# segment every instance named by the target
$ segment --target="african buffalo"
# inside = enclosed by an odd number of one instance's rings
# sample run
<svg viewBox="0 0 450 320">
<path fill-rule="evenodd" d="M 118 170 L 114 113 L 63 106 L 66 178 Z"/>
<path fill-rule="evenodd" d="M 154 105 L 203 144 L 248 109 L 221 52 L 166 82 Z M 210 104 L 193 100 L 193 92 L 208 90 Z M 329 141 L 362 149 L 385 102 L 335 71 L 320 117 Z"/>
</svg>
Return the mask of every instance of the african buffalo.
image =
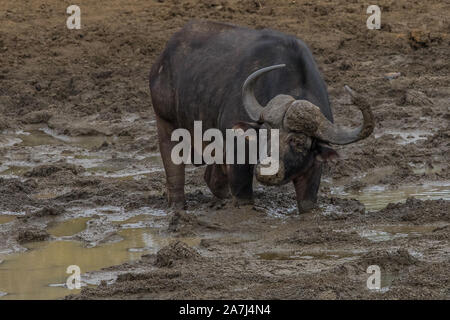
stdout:
<svg viewBox="0 0 450 320">
<path fill-rule="evenodd" d="M 363 114 L 363 124 L 358 128 L 350 130 L 334 124 L 326 87 L 311 53 L 307 46 L 299 39 L 270 29 L 254 30 L 229 24 L 204 21 L 190 21 L 169 40 L 165 49 L 150 69 L 150 87 L 153 106 L 156 116 L 160 150 L 166 174 L 169 206 L 184 207 L 185 164 L 176 165 L 171 160 L 171 150 L 177 142 L 171 141 L 171 133 L 179 127 L 193 132 L 194 119 L 202 121 L 203 130 L 216 127 L 223 132 L 230 128 L 279 129 L 279 170 L 274 176 L 260 175 L 260 164 L 211 164 L 207 166 L 204 178 L 212 193 L 219 198 L 225 198 L 231 194 L 237 203 L 249 203 L 252 199 L 253 175 L 263 184 L 278 185 L 293 181 L 295 187 L 299 212 L 308 211 L 316 202 L 322 171 L 323 162 L 337 154 L 328 144 L 344 145 L 366 138 L 373 132 L 374 119 L 367 101 L 347 87 L 346 88 Z"/>
</svg>

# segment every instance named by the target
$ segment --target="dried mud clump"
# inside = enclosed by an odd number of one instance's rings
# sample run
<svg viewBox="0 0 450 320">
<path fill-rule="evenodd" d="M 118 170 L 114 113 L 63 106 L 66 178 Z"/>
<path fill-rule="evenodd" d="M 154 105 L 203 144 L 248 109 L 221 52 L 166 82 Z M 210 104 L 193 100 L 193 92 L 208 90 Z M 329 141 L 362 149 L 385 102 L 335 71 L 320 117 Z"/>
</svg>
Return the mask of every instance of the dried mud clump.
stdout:
<svg viewBox="0 0 450 320">
<path fill-rule="evenodd" d="M 378 265 L 382 271 L 396 272 L 403 271 L 407 268 L 419 264 L 419 260 L 412 256 L 406 249 L 401 248 L 395 251 L 379 250 L 371 251 L 363 255 L 356 261 L 346 263 L 336 268 L 336 272 L 347 274 L 360 274 L 365 273 L 368 267 L 372 265 Z"/>
<path fill-rule="evenodd" d="M 62 207 L 58 206 L 53 206 L 51 207 L 45 207 L 33 214 L 33 216 L 39 217 L 50 216 L 58 216 L 63 214 L 65 210 Z"/>
<path fill-rule="evenodd" d="M 443 299 L 448 300 L 450 293 L 450 263 L 449 261 L 441 263 L 427 263 L 416 268 L 403 275 L 400 279 L 394 282 L 395 285 L 391 288 L 387 294 L 386 298 L 389 299 L 407 296 L 408 299 Z M 416 289 L 420 285 L 420 290 Z"/>
<path fill-rule="evenodd" d="M 427 144 L 429 144 L 434 147 L 438 147 L 442 148 L 446 147 L 450 147 L 450 130 L 440 130 L 432 136 L 427 139 Z"/>
<path fill-rule="evenodd" d="M 26 124 L 30 124 L 47 123 L 52 116 L 50 112 L 43 110 L 39 110 L 41 111 L 35 111 L 28 113 L 22 117 L 22 122 Z"/>
<path fill-rule="evenodd" d="M 426 94 L 420 91 L 414 90 L 407 90 L 404 98 L 406 103 L 413 105 L 420 106 L 428 106 L 433 105 L 432 99 L 428 98 Z"/>
<path fill-rule="evenodd" d="M 81 167 L 70 164 L 62 163 L 64 164 L 59 164 L 43 165 L 36 167 L 25 173 L 25 177 L 48 177 L 52 175 L 57 172 L 64 171 L 68 171 L 75 175 L 77 175 L 83 171 L 83 168 Z"/>
<path fill-rule="evenodd" d="M 16 241 L 21 244 L 30 242 L 43 241 L 47 240 L 50 236 L 47 232 L 48 231 L 37 229 L 22 229 L 21 231 L 20 229 L 16 238 Z"/>
<path fill-rule="evenodd" d="M 333 207 L 333 210 L 325 213 L 325 218 L 327 219 L 336 220 L 345 219 L 349 216 L 355 215 L 357 216 L 365 214 L 366 210 L 364 204 L 359 201 L 355 199 L 347 199 L 332 197 L 328 198 L 320 198 L 320 202 L 325 205 L 329 205 Z"/>
<path fill-rule="evenodd" d="M 190 261 L 198 259 L 200 256 L 198 252 L 188 246 L 184 242 L 176 241 L 167 246 L 164 247 L 157 252 L 157 258 L 156 256 L 155 266 L 160 267 L 171 267 L 178 261 Z"/>
<path fill-rule="evenodd" d="M 34 202 L 28 195 L 35 191 L 35 185 L 33 185 L 32 181 L 27 181 L 23 182 L 18 179 L 8 179 L 0 178 L 0 208 L 6 209 L 12 211 L 23 211 L 23 205 L 33 205 Z"/>
<path fill-rule="evenodd" d="M 7 120 L 4 118 L 0 116 L 0 132 L 8 128 L 9 128 L 9 124 Z"/>
<path fill-rule="evenodd" d="M 420 200 L 409 196 L 405 203 L 391 203 L 385 208 L 379 211 L 376 217 L 379 218 L 380 216 L 384 219 L 390 221 L 407 221 L 420 223 L 425 222 L 446 221 L 450 221 L 450 201 L 442 200 Z"/>
<path fill-rule="evenodd" d="M 432 234 L 427 236 L 428 239 L 437 240 L 439 241 L 444 240 L 450 240 L 450 225 L 445 225 L 447 226 L 439 227 L 435 228 L 432 232 Z"/>
<path fill-rule="evenodd" d="M 409 32 L 409 43 L 412 49 L 417 49 L 430 47 L 433 43 L 441 43 L 442 41 L 442 37 L 440 34 L 436 34 L 428 31 L 416 29 Z"/>
<path fill-rule="evenodd" d="M 287 238 L 279 241 L 281 243 L 286 243 L 304 245 L 315 244 L 319 244 L 331 242 L 335 243 L 338 242 L 352 242 L 357 241 L 361 242 L 362 240 L 356 232 L 350 234 L 341 232 L 337 232 L 326 228 L 316 227 L 314 228 L 297 230 Z"/>
<path fill-rule="evenodd" d="M 367 264 L 368 266 L 377 264 L 386 268 L 397 268 L 397 267 L 414 265 L 418 263 L 418 260 L 411 255 L 406 249 L 399 249 L 396 251 L 390 252 L 385 250 L 373 251 L 369 252 L 362 256 L 361 261 Z"/>
</svg>

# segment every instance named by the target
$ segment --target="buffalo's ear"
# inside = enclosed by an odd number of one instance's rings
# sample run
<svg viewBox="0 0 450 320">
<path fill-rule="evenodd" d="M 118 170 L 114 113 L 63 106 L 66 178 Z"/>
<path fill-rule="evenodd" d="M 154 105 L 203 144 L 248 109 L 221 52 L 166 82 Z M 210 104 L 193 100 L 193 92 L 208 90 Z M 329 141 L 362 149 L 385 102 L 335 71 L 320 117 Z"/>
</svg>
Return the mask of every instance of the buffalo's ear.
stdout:
<svg viewBox="0 0 450 320">
<path fill-rule="evenodd" d="M 339 158 L 339 155 L 336 151 L 325 144 L 321 143 L 317 143 L 317 152 L 316 159 L 321 162 L 325 162 Z"/>
<path fill-rule="evenodd" d="M 233 129 L 241 129 L 245 131 L 249 129 L 253 129 L 257 131 L 259 130 L 261 125 L 255 122 L 244 122 L 240 121 L 233 125 Z"/>
</svg>

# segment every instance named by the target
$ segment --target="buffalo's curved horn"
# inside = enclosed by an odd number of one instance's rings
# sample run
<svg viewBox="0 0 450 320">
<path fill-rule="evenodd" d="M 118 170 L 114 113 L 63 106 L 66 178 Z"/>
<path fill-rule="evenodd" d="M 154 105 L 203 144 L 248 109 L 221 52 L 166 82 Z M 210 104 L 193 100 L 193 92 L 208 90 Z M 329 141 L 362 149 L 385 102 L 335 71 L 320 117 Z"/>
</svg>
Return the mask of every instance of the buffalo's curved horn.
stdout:
<svg viewBox="0 0 450 320">
<path fill-rule="evenodd" d="M 259 103 L 256 98 L 254 92 L 254 88 L 256 81 L 256 79 L 265 73 L 273 70 L 285 67 L 285 64 L 278 64 L 280 65 L 275 65 L 263 68 L 256 71 L 249 76 L 245 81 L 242 88 L 242 93 L 243 103 L 246 110 L 248 114 L 253 121 L 259 121 L 261 113 L 263 111 L 263 107 Z"/>
<path fill-rule="evenodd" d="M 338 145 L 346 145 L 367 138 L 373 132 L 374 126 L 374 118 L 368 102 L 362 97 L 346 85 L 345 90 L 352 96 L 352 102 L 361 110 L 363 117 L 363 124 L 355 129 L 347 129 L 329 121 L 322 113 L 318 107 L 306 100 L 298 100 L 293 103 L 298 107 L 288 109 L 284 122 L 289 129 L 307 134 L 313 136 L 322 141 Z"/>
<path fill-rule="evenodd" d="M 344 87 L 346 91 L 350 94 L 353 103 L 359 108 L 362 113 L 363 117 L 363 123 L 358 127 L 354 129 L 350 130 L 327 121 L 328 123 L 325 130 L 316 138 L 318 138 L 323 141 L 326 141 L 333 144 L 343 145 L 353 143 L 360 140 L 367 138 L 373 132 L 375 124 L 374 123 L 374 117 L 368 101 L 351 89 L 349 86 L 345 85 Z"/>
</svg>

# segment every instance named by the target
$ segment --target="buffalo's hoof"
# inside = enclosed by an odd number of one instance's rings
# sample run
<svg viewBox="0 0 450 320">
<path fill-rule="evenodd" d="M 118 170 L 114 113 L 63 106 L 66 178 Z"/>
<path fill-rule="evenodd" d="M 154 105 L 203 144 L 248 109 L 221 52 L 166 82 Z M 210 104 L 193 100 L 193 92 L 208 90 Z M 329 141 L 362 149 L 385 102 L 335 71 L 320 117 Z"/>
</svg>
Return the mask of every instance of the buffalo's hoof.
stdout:
<svg viewBox="0 0 450 320">
<path fill-rule="evenodd" d="M 226 199 L 230 197 L 230 192 L 228 186 L 226 188 L 216 189 L 210 189 L 214 196 L 218 198 L 219 199 Z"/>
<path fill-rule="evenodd" d="M 186 210 L 186 202 L 184 201 L 169 201 L 168 205 L 169 209 L 174 210 Z"/>
<path fill-rule="evenodd" d="M 253 205 L 254 203 L 253 199 L 241 198 L 233 198 L 233 205 L 236 207 L 240 207 Z"/>
<path fill-rule="evenodd" d="M 168 229 L 169 232 L 178 232 L 183 226 L 187 220 L 186 213 L 182 210 L 176 210 L 174 209 L 170 215 L 170 217 Z"/>
<path fill-rule="evenodd" d="M 299 214 L 307 213 L 308 212 L 317 207 L 317 205 L 315 202 L 308 200 L 298 201 L 298 210 Z"/>
</svg>

